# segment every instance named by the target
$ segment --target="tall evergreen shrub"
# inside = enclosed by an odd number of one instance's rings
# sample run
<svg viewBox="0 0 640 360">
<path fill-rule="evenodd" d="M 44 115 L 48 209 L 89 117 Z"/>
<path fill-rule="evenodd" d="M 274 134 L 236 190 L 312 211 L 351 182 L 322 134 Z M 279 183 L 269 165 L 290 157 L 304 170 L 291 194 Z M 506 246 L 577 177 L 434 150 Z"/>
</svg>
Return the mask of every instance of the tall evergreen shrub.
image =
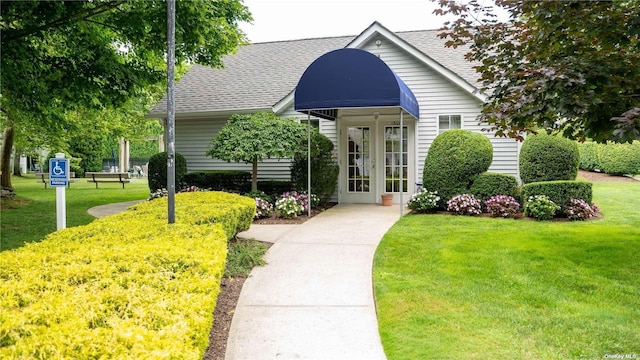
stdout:
<svg viewBox="0 0 640 360">
<path fill-rule="evenodd" d="M 520 160 L 519 167 L 521 180 L 525 183 L 560 180 L 575 180 L 577 176 L 580 158 L 577 142 L 564 138 L 540 133 L 542 134 L 531 135 L 523 142 L 520 154 Z"/>
<path fill-rule="evenodd" d="M 461 129 L 446 131 L 436 137 L 433 142 L 426 157 L 423 175 L 423 187 L 431 191 L 437 191 L 441 197 L 444 203 L 456 195 L 466 193 L 469 189 L 478 175 L 487 171 L 493 159 L 493 146 L 487 137 L 480 133 Z"/>
<path fill-rule="evenodd" d="M 167 161 L 168 157 L 167 152 L 162 152 L 154 155 L 149 159 L 148 174 L 148 184 L 151 192 L 167 187 Z M 175 153 L 175 180 L 176 188 L 179 188 L 182 178 L 187 174 L 187 165 L 186 160 L 180 153 Z"/>
<path fill-rule="evenodd" d="M 329 202 L 331 196 L 335 190 L 337 183 L 339 172 L 339 167 L 332 157 L 332 152 L 334 148 L 333 142 L 324 135 L 315 130 L 311 134 L 311 192 L 319 197 L 321 204 Z M 307 151 L 303 151 L 295 156 L 291 168 L 291 177 L 296 191 L 302 192 L 308 190 L 308 170 Z M 306 142 L 303 149 L 307 149 Z"/>
</svg>

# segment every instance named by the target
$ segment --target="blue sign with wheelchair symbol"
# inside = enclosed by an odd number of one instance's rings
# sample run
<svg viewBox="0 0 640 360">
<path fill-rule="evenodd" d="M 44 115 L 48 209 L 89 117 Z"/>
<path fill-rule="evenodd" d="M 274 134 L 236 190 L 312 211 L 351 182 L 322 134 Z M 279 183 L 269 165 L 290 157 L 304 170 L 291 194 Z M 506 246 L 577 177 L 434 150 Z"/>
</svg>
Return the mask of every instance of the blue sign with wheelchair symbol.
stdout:
<svg viewBox="0 0 640 360">
<path fill-rule="evenodd" d="M 65 187 L 68 185 L 69 169 L 69 164 L 68 159 L 64 158 L 51 158 L 49 161 L 49 182 L 51 187 Z"/>
</svg>

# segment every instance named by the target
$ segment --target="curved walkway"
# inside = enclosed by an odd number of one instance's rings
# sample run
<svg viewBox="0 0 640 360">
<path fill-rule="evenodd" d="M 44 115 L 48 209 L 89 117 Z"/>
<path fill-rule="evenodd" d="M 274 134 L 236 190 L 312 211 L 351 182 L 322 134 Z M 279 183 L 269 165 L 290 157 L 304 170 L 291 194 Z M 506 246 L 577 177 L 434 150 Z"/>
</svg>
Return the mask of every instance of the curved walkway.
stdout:
<svg viewBox="0 0 640 360">
<path fill-rule="evenodd" d="M 399 218 L 397 205 L 389 207 L 373 205 L 352 205 L 340 204 L 302 224 L 287 228 L 273 239 L 275 243 L 269 250 L 266 257 L 267 265 L 254 269 L 244 284 L 234 315 L 227 345 L 226 360 L 263 359 L 386 359 L 378 332 L 372 281 L 372 266 L 375 250 L 383 235 Z M 239 234 L 242 237 L 251 237 L 261 241 L 270 234 L 269 227 L 276 229 L 279 225 L 263 225 L 257 230 Z"/>
<path fill-rule="evenodd" d="M 132 201 L 102 205 L 91 208 L 87 210 L 89 214 L 97 218 L 101 218 L 107 216 L 119 213 L 125 211 L 128 207 L 147 200 L 135 200 Z"/>
</svg>

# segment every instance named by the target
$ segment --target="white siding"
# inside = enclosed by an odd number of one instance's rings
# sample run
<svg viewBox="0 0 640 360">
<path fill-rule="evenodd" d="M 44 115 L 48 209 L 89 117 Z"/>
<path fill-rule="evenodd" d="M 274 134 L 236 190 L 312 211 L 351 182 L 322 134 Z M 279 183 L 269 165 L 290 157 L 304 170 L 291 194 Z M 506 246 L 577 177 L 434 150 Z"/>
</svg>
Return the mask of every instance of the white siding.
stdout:
<svg viewBox="0 0 640 360">
<path fill-rule="evenodd" d="M 380 57 L 407 85 L 415 95 L 420 107 L 420 118 L 418 122 L 416 134 L 417 139 L 416 174 L 416 180 L 421 182 L 424 163 L 429 148 L 437 133 L 438 115 L 453 114 L 462 115 L 463 121 L 462 128 L 479 131 L 484 127 L 478 124 L 476 118 L 480 113 L 481 101 L 457 86 L 429 67 L 416 59 L 384 38 L 379 38 L 383 45 L 379 47 L 374 44 L 378 38 L 374 38 L 362 48 Z M 489 170 L 518 176 L 518 143 L 513 139 L 496 138 L 490 133 L 483 133 L 490 139 L 494 148 L 494 160 Z"/>
<path fill-rule="evenodd" d="M 481 101 L 453 83 L 437 72 L 383 37 L 374 37 L 362 48 L 380 57 L 412 90 L 418 101 L 420 109 L 420 118 L 416 126 L 415 139 L 416 146 L 415 167 L 416 182 L 421 182 L 424 163 L 429 147 L 438 133 L 438 115 L 462 115 L 462 128 L 479 131 L 484 127 L 475 120 L 480 113 Z M 185 156 L 189 171 L 219 169 L 231 169 L 251 171 L 251 164 L 232 163 L 211 159 L 205 155 L 211 140 L 226 122 L 227 118 L 176 119 L 176 151 Z M 519 146 L 515 140 L 495 137 L 489 133 L 484 133 L 492 142 L 494 149 L 494 160 L 489 170 L 518 176 L 518 158 Z M 259 179 L 272 179 L 281 180 L 290 179 L 290 161 L 271 159 L 259 164 L 258 171 Z M 337 122 L 320 119 L 320 131 L 333 141 L 337 152 L 338 146 Z M 294 110 L 291 104 L 277 115 L 305 120 L 307 116 Z M 383 44 L 379 47 L 374 44 L 379 38 Z"/>
<path fill-rule="evenodd" d="M 188 172 L 203 170 L 241 170 L 251 172 L 252 170 L 251 164 L 228 162 L 211 158 L 205 154 L 209 148 L 211 141 L 217 134 L 226 122 L 227 118 L 176 119 L 176 126 L 175 137 L 176 151 L 184 156 L 187 162 L 187 168 Z M 268 159 L 263 162 L 258 164 L 258 180 L 290 180 L 290 161 L 286 160 Z"/>
</svg>

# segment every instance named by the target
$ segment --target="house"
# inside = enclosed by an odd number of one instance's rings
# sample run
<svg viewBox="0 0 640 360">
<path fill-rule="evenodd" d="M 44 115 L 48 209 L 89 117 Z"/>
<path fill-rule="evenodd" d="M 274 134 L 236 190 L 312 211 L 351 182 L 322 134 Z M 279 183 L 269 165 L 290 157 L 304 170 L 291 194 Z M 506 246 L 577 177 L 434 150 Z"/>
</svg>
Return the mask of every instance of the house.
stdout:
<svg viewBox="0 0 640 360">
<path fill-rule="evenodd" d="M 271 111 L 282 117 L 293 117 L 318 128 L 336 144 L 336 158 L 341 168 L 336 200 L 342 203 L 379 203 L 381 193 L 393 193 L 395 203 L 399 202 L 401 186 L 405 198 L 414 192 L 421 181 L 424 162 L 430 145 L 438 133 L 458 127 L 480 132 L 483 127 L 476 119 L 486 95 L 480 91 L 476 72 L 464 58 L 465 48 L 446 48 L 437 30 L 393 32 L 375 21 L 358 36 L 320 38 L 251 44 L 224 58 L 225 69 L 216 69 L 195 65 L 185 74 L 176 86 L 175 117 L 175 150 L 186 157 L 189 171 L 213 169 L 242 169 L 250 171 L 250 165 L 213 160 L 204 155 L 210 142 L 232 114 Z M 519 144 L 512 139 L 498 138 L 486 132 L 494 147 L 494 159 L 489 171 L 518 175 Z M 259 165 L 259 179 L 288 179 L 290 162 L 271 159 Z M 147 116 L 163 120 L 166 116 L 166 99 L 162 99 Z"/>
</svg>

